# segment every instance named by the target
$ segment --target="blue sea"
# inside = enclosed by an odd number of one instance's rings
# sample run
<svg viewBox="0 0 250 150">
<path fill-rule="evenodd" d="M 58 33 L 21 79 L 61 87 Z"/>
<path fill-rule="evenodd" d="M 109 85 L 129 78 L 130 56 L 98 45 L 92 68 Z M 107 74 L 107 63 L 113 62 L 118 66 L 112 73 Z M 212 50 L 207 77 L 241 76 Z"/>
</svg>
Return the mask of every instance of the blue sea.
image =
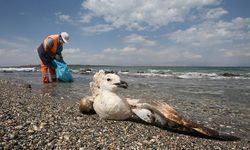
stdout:
<svg viewBox="0 0 250 150">
<path fill-rule="evenodd" d="M 52 96 L 56 97 L 60 100 L 70 100 L 77 103 L 83 97 L 90 95 L 89 86 L 89 82 L 92 80 L 93 74 L 101 69 L 107 72 L 114 72 L 118 74 L 122 80 L 127 82 L 129 86 L 128 89 L 119 91 L 121 96 L 140 99 L 147 101 L 155 100 L 164 101 L 170 104 L 179 112 L 188 118 L 199 121 L 202 123 L 221 131 L 228 132 L 241 137 L 250 139 L 250 67 L 185 67 L 163 66 L 98 66 L 72 65 L 70 67 L 74 80 L 72 83 L 66 83 L 58 82 L 50 84 L 42 84 L 41 79 L 40 67 L 4 67 L 0 68 L 0 78 L 4 79 L 8 78 L 17 79 L 30 83 L 34 92 L 38 94 L 44 94 L 48 93 Z"/>
</svg>

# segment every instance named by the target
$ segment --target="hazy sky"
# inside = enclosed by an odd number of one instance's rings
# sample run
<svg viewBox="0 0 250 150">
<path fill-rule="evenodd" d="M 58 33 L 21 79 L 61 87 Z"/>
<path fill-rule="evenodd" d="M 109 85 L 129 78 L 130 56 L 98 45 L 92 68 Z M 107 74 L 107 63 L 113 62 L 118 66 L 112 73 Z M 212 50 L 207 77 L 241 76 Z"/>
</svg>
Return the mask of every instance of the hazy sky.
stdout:
<svg viewBox="0 0 250 150">
<path fill-rule="evenodd" d="M 37 64 L 41 63 L 36 50 L 46 35 L 58 33 L 65 31 L 70 34 L 70 43 L 64 46 L 63 56 L 66 62 L 70 64 L 115 65 L 176 65 L 187 66 L 191 65 L 200 66 L 250 66 L 250 0 L 0 0 L 0 66 Z"/>
</svg>

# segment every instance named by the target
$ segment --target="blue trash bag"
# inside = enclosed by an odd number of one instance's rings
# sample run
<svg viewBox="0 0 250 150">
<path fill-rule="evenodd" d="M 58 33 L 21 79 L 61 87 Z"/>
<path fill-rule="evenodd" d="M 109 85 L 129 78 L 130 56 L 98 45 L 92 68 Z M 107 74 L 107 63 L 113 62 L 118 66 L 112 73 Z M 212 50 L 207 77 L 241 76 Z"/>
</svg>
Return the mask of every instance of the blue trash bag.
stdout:
<svg viewBox="0 0 250 150">
<path fill-rule="evenodd" d="M 73 78 L 70 72 L 67 64 L 63 61 L 59 61 L 55 59 L 54 59 L 52 63 L 55 64 L 56 64 L 57 68 L 56 66 L 56 74 L 57 78 L 59 81 L 68 82 L 72 82 L 73 80 Z"/>
</svg>

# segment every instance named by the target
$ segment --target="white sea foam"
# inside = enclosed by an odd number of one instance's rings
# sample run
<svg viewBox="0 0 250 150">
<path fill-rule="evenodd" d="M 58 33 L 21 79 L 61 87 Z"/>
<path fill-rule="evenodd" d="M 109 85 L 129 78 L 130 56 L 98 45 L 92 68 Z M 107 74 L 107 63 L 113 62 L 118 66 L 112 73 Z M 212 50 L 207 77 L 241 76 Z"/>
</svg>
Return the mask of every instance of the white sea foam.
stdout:
<svg viewBox="0 0 250 150">
<path fill-rule="evenodd" d="M 185 73 L 181 72 L 172 72 L 166 73 L 168 72 L 163 73 L 153 72 L 150 73 L 146 72 L 140 72 L 136 73 L 128 72 L 117 72 L 120 74 L 132 76 L 153 77 L 169 77 L 181 79 L 215 79 L 216 80 L 221 79 L 231 79 L 229 78 L 238 79 L 250 79 L 250 77 L 242 76 L 229 76 L 229 77 L 214 73 L 210 73 L 196 72 L 189 72 Z"/>
<path fill-rule="evenodd" d="M 161 70 L 151 69 L 147 71 L 151 72 L 149 73 L 162 74 L 171 74 L 172 72 L 172 70 L 167 69 L 169 70 Z"/>
<path fill-rule="evenodd" d="M 195 79 L 199 78 L 212 78 L 217 79 L 215 78 L 220 77 L 215 73 L 207 73 L 193 72 L 189 72 L 187 73 L 180 73 L 182 74 L 177 76 L 177 77 L 183 79 L 197 78 Z"/>
<path fill-rule="evenodd" d="M 24 68 L 16 67 L 11 67 L 7 68 L 0 68 L 0 72 L 35 72 L 36 70 L 36 68 L 34 67 L 22 67 Z"/>
<path fill-rule="evenodd" d="M 69 70 L 73 73 L 79 73 L 80 71 L 76 69 L 71 69 Z"/>
</svg>

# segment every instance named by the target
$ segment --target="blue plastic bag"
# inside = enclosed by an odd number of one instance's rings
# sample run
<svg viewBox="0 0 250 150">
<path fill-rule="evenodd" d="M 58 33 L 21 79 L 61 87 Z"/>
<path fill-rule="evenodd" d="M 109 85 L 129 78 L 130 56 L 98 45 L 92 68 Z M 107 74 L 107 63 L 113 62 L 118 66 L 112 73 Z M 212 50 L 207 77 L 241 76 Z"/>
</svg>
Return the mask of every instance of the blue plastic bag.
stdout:
<svg viewBox="0 0 250 150">
<path fill-rule="evenodd" d="M 68 66 L 65 62 L 56 60 L 54 58 L 53 63 L 56 64 L 57 68 L 56 66 L 56 74 L 57 78 L 59 81 L 68 82 L 72 82 L 73 80 L 73 78 L 69 70 Z"/>
</svg>

